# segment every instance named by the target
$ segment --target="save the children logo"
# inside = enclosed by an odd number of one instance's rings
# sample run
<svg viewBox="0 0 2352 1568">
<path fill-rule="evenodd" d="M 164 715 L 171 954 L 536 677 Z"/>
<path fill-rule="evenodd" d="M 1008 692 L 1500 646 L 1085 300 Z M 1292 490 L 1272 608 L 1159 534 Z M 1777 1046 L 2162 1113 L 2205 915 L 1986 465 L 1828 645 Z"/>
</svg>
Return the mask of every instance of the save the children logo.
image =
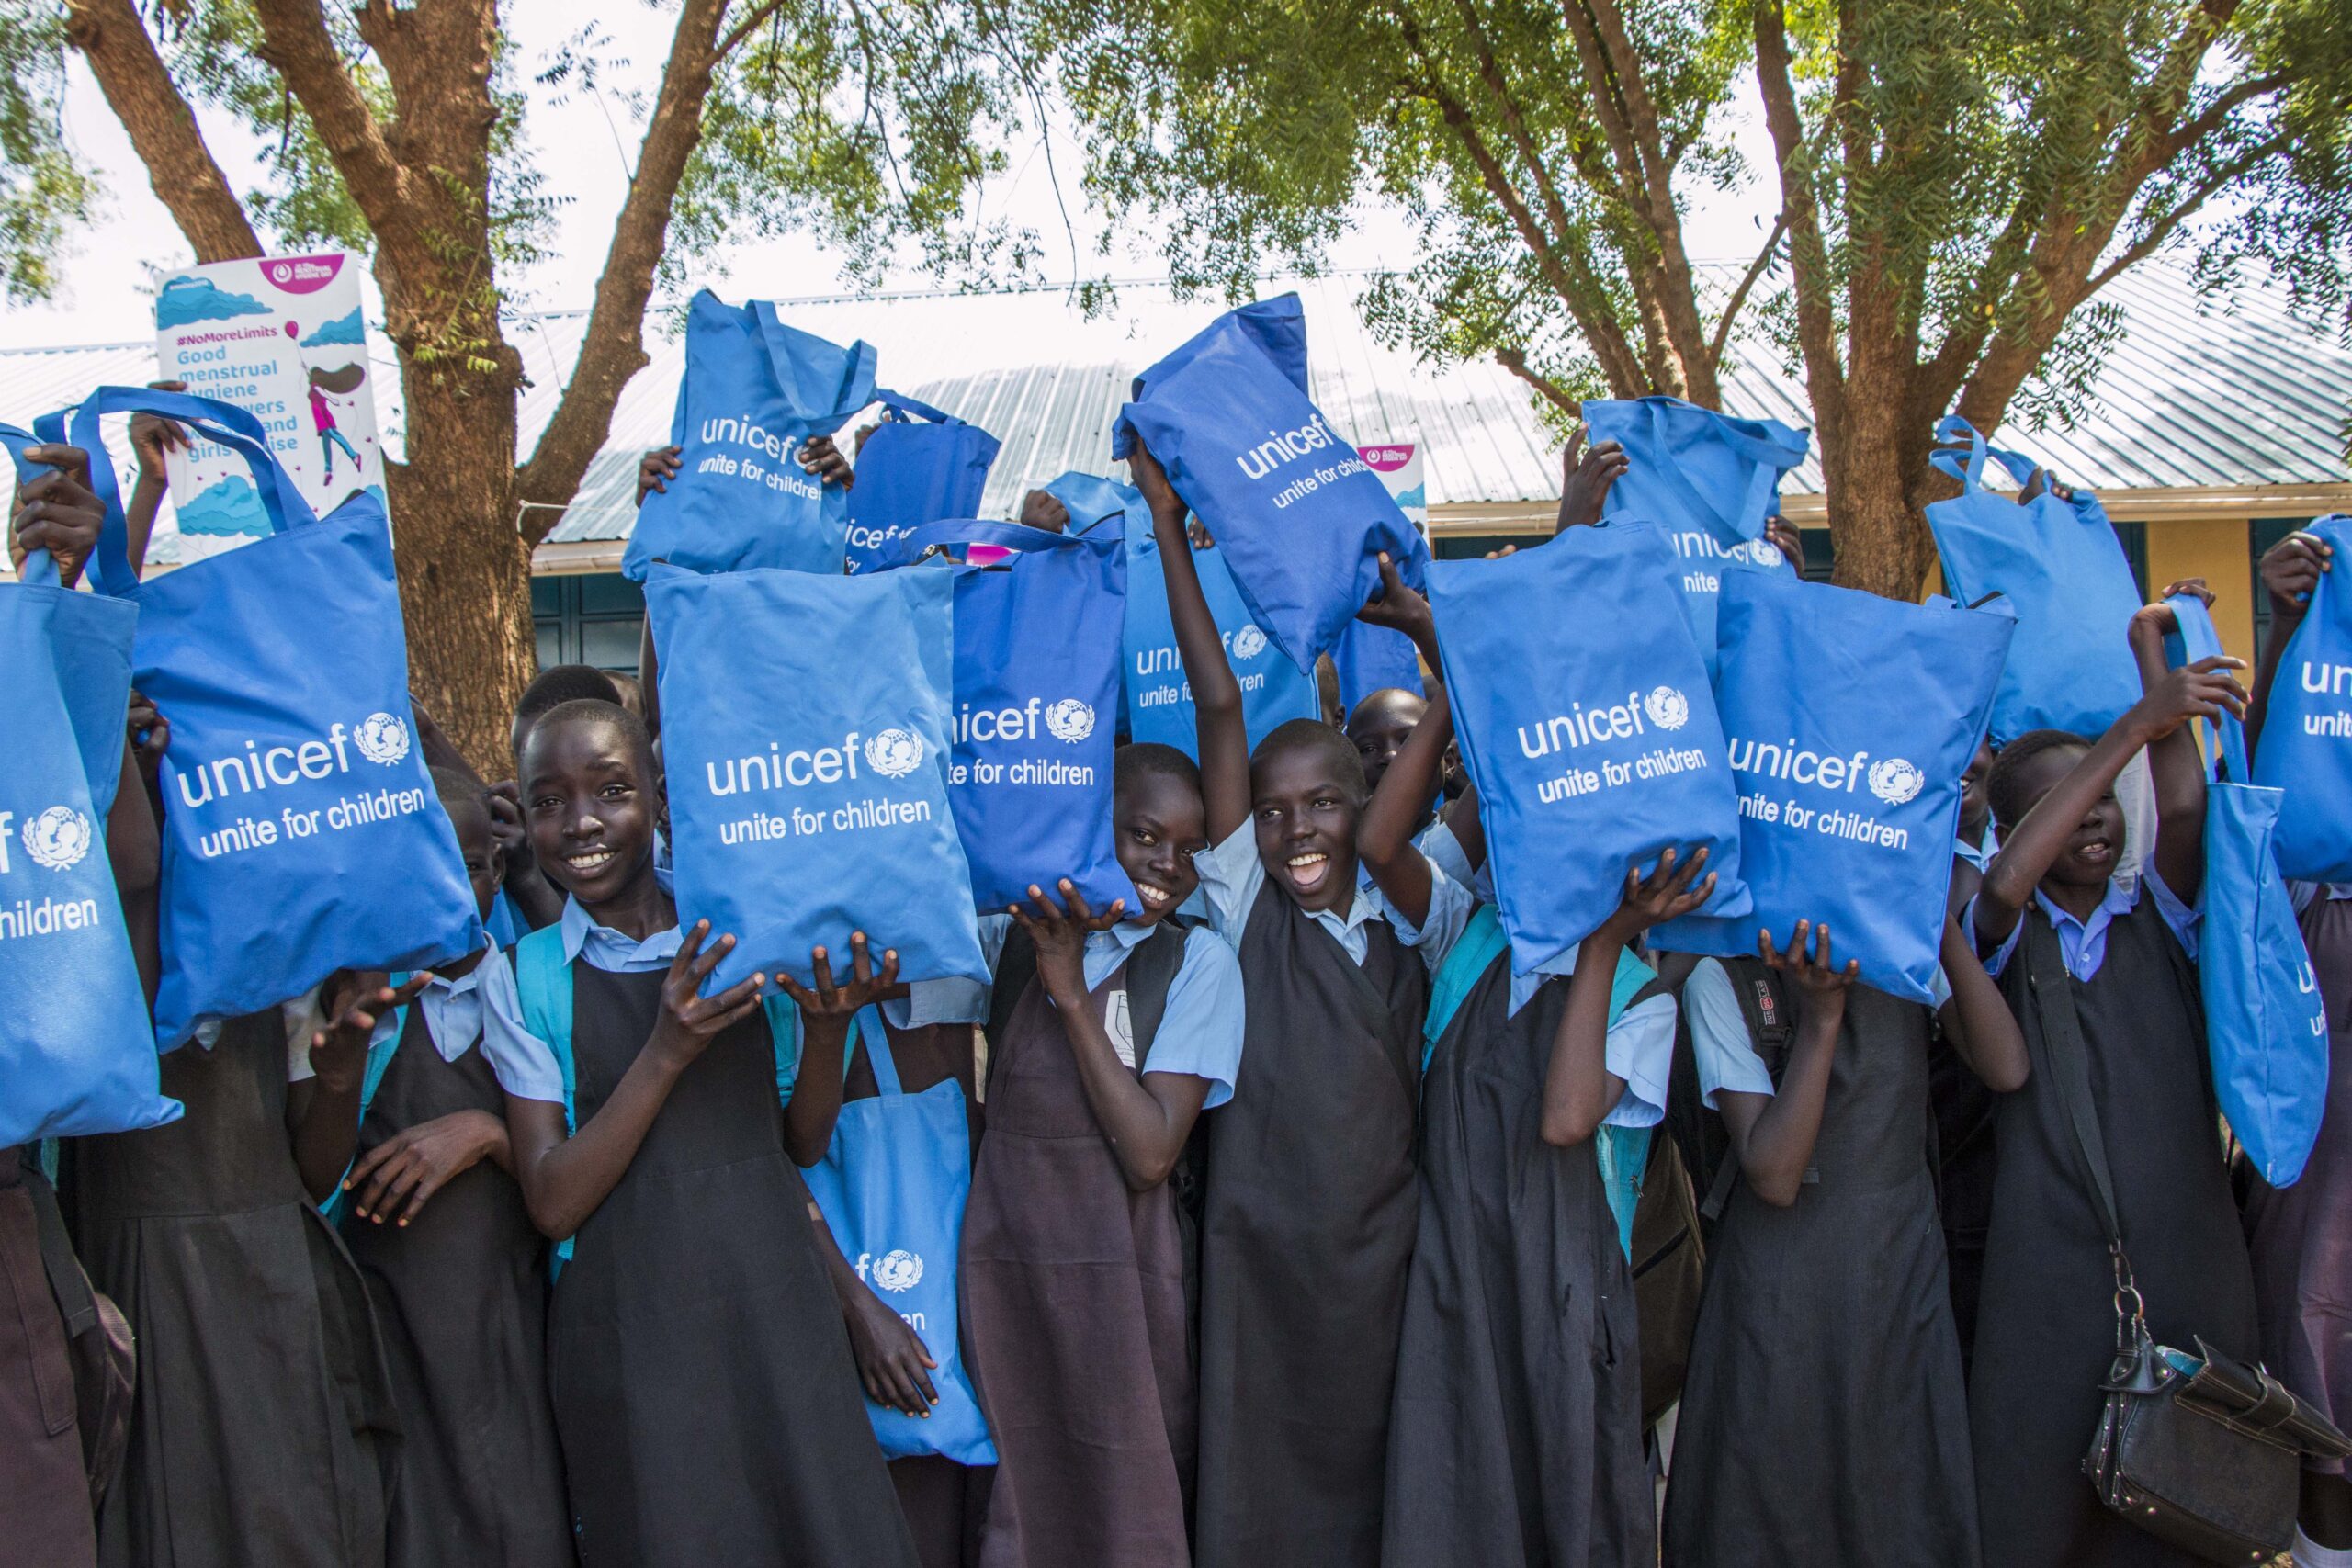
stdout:
<svg viewBox="0 0 2352 1568">
<path fill-rule="evenodd" d="M 869 768 L 879 776 L 894 779 L 911 774 L 921 764 L 925 752 L 922 738 L 909 728 L 892 728 L 876 732 L 865 739 L 864 749 Z"/>
<path fill-rule="evenodd" d="M 20 836 L 28 855 L 39 865 L 53 871 L 68 870 L 85 858 L 93 842 L 92 824 L 85 815 L 62 804 L 49 807 L 24 823 Z"/>
<path fill-rule="evenodd" d="M 1268 645 L 1268 638 L 1260 627 L 1253 623 L 1243 626 L 1232 635 L 1229 647 L 1232 658 L 1243 660 L 1254 660 L 1264 651 Z"/>
<path fill-rule="evenodd" d="M 1076 744 L 1091 736 L 1095 727 L 1095 714 L 1091 705 L 1077 698 L 1066 698 L 1056 702 L 1045 710 L 1044 721 L 1048 733 L 1066 743 Z"/>
<path fill-rule="evenodd" d="M 1904 805 L 1917 797 L 1926 784 L 1925 775 L 1916 765 L 1902 758 L 1886 758 L 1871 764 L 1867 775 L 1868 787 L 1876 797 L 1890 805 Z"/>
<path fill-rule="evenodd" d="M 387 712 L 378 711 L 360 722 L 354 734 L 354 742 L 362 756 L 371 762 L 390 767 L 406 758 L 411 749 L 410 732 L 405 721 Z"/>
<path fill-rule="evenodd" d="M 1679 690 L 1666 685 L 1660 685 L 1652 690 L 1643 700 L 1643 706 L 1652 723 L 1666 730 L 1680 729 L 1689 720 L 1690 710 L 1687 699 Z"/>
</svg>

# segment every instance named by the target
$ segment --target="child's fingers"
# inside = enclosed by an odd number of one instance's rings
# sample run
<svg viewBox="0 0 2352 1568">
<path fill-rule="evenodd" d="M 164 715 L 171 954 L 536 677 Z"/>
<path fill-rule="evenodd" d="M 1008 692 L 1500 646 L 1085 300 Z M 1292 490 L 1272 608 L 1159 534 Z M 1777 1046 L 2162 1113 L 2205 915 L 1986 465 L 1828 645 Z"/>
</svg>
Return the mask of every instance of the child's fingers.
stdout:
<svg viewBox="0 0 2352 1568">
<path fill-rule="evenodd" d="M 1048 923 L 1057 923 L 1068 919 L 1067 911 L 1059 907 L 1036 885 L 1031 885 L 1028 890 L 1032 901 L 1038 910 L 1038 918 Z"/>
<path fill-rule="evenodd" d="M 355 1161 L 343 1184 L 345 1190 L 353 1190 L 361 1185 L 372 1172 L 380 1167 L 402 1146 L 397 1137 L 379 1145 L 364 1153 Z"/>
<path fill-rule="evenodd" d="M 1093 913 L 1089 902 L 1070 880 L 1065 877 L 1058 883 L 1058 890 L 1064 906 L 1079 922 L 1086 924 L 1092 924 Z"/>
<path fill-rule="evenodd" d="M 854 932 L 852 939 L 852 966 L 854 981 L 858 989 L 865 990 L 871 987 L 873 971 L 867 939 L 864 932 Z"/>
<path fill-rule="evenodd" d="M 719 1000 L 722 1006 L 716 1018 L 707 1021 L 706 1026 L 707 1032 L 716 1034 L 741 1021 L 760 1005 L 760 992 L 763 976 L 755 976 L 723 995 Z M 739 1001 L 729 1000 L 739 997 L 742 998 Z"/>
<path fill-rule="evenodd" d="M 420 1179 L 397 1223 L 404 1227 L 418 1215 L 429 1198 L 438 1191 L 444 1183 L 444 1178 L 437 1172 L 427 1170 L 420 1173 Z"/>
<path fill-rule="evenodd" d="M 780 972 L 776 978 L 777 983 L 797 1008 L 805 1012 L 821 1010 L 819 999 L 812 992 L 799 985 L 794 977 L 787 974 Z"/>
<path fill-rule="evenodd" d="M 690 975 L 704 939 L 709 929 L 709 922 L 706 919 L 696 922 L 685 934 L 672 963 L 671 975 L 673 978 L 682 978 Z"/>
<path fill-rule="evenodd" d="M 732 950 L 736 944 L 736 939 L 730 933 L 720 936 L 697 958 L 689 969 L 689 973 L 698 991 L 702 981 L 707 977 Z"/>
<path fill-rule="evenodd" d="M 825 1005 L 830 1006 L 838 992 L 838 986 L 831 967 L 829 950 L 822 946 L 818 946 L 811 949 L 812 968 L 816 993 Z"/>
<path fill-rule="evenodd" d="M 899 958 L 896 949 L 885 950 L 884 965 L 876 983 L 876 989 L 887 990 L 896 984 L 899 964 Z"/>
<path fill-rule="evenodd" d="M 1815 930 L 1815 948 L 1812 962 L 1815 967 L 1826 971 L 1834 970 L 1835 963 L 1832 953 L 1832 941 L 1829 928 L 1825 922 Z"/>
</svg>

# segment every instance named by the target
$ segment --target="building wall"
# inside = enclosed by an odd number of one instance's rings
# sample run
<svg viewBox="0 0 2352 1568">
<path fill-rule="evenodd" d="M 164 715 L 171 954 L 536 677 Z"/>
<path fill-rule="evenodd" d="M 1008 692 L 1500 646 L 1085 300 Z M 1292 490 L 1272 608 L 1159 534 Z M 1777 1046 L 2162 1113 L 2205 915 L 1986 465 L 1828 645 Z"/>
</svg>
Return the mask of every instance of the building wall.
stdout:
<svg viewBox="0 0 2352 1568">
<path fill-rule="evenodd" d="M 2256 653 L 2255 585 L 2249 520 L 2177 520 L 2151 525 L 2147 529 L 2147 592 L 2154 595 L 2174 581 L 2202 577 L 2216 594 L 2211 612 L 2224 650 L 2252 662 Z"/>
</svg>

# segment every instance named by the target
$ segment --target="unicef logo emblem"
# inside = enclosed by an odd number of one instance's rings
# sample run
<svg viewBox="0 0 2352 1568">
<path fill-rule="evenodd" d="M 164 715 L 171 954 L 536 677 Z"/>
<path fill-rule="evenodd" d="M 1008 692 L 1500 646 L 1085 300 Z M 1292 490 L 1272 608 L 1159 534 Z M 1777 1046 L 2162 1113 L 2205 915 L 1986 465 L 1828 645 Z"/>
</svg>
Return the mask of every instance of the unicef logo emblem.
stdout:
<svg viewBox="0 0 2352 1568">
<path fill-rule="evenodd" d="M 1690 716 L 1689 705 L 1683 694 L 1672 687 L 1662 685 L 1656 688 L 1643 699 L 1644 709 L 1651 722 L 1658 728 L 1668 731 L 1679 729 L 1686 724 Z"/>
<path fill-rule="evenodd" d="M 1922 772 L 1908 761 L 1899 758 L 1887 758 L 1872 763 L 1868 770 L 1867 784 L 1871 793 L 1882 801 L 1893 806 L 1899 806 L 1913 800 L 1924 787 L 1926 780 Z"/>
<path fill-rule="evenodd" d="M 20 835 L 26 850 L 33 861 L 45 868 L 61 871 L 75 865 L 85 856 L 94 839 L 90 818 L 67 806 L 53 806 L 25 823 Z"/>
<path fill-rule="evenodd" d="M 1057 739 L 1073 744 L 1085 739 L 1091 735 L 1095 724 L 1095 713 L 1091 705 L 1076 698 L 1066 698 L 1053 704 L 1045 710 L 1044 721 L 1048 732 Z"/>
<path fill-rule="evenodd" d="M 864 750 L 867 763 L 874 773 L 885 778 L 899 778 L 911 773 L 922 762 L 924 753 L 923 744 L 920 737 L 909 729 L 893 728 L 877 732 L 865 740 Z M 918 1260 L 914 1266 L 920 1270 Z"/>
<path fill-rule="evenodd" d="M 903 1249 L 888 1252 L 874 1267 L 875 1280 L 881 1288 L 894 1293 L 903 1293 L 919 1284 L 923 1275 L 925 1265 L 918 1255 Z"/>
<path fill-rule="evenodd" d="M 1247 623 L 1234 634 L 1231 644 L 1231 652 L 1234 659 L 1246 660 L 1257 658 L 1267 648 L 1267 637 L 1256 625 Z"/>
<path fill-rule="evenodd" d="M 390 766 L 406 758 L 411 749 L 410 732 L 405 721 L 389 713 L 379 711 L 371 715 L 357 727 L 353 739 L 363 758 L 380 765 Z"/>
</svg>

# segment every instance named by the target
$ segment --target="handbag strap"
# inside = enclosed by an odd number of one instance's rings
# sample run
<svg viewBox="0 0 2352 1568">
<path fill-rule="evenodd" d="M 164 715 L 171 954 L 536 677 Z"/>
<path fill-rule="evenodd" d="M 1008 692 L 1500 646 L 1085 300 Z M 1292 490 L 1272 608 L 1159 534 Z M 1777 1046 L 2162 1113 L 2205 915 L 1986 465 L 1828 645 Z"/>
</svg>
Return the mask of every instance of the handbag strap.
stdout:
<svg viewBox="0 0 2352 1568">
<path fill-rule="evenodd" d="M 2091 1093 L 2087 1052 L 2055 928 L 2030 909 L 2021 917 L 2027 925 L 2020 942 L 2031 1002 L 2049 1045 L 2051 1084 L 2071 1128 L 2080 1160 L 2090 1180 L 2094 1206 L 2107 1234 L 2114 1273 L 2119 1349 L 2128 1348 L 2145 1337 L 2144 1303 L 2134 1284 L 2122 1234 L 2111 1171 Z"/>
<path fill-rule="evenodd" d="M 1640 400 L 1647 416 L 1657 462 L 1656 470 L 1692 511 L 1710 516 L 1730 536 L 1752 539 L 1760 536 L 1763 510 L 1777 489 L 1781 473 L 1804 459 L 1804 442 L 1792 445 L 1713 412 L 1671 397 L 1653 396 Z M 1752 463 L 1748 481 L 1736 510 L 1729 514 L 1694 486 L 1672 458 L 1668 426 L 1670 418 L 1687 412 L 1704 416 L 1712 437 Z M 1745 520 L 1757 517 L 1757 528 L 1749 530 Z"/>
<path fill-rule="evenodd" d="M 2208 750 L 2207 772 L 2209 782 L 2246 783 L 2251 778 L 2242 722 L 2224 707 L 2211 727 L 2214 743 Z M 2191 664 L 2205 658 L 2220 656 L 2223 651 L 2209 610 L 2202 600 L 2192 594 L 2177 594 L 2165 601 L 2175 611 L 2183 653 L 2181 663 Z"/>
<path fill-rule="evenodd" d="M 968 423 L 932 405 L 899 392 L 877 388 L 874 398 L 883 407 L 885 423 L 910 423 L 919 420 L 939 424 L 960 425 Z"/>
</svg>

